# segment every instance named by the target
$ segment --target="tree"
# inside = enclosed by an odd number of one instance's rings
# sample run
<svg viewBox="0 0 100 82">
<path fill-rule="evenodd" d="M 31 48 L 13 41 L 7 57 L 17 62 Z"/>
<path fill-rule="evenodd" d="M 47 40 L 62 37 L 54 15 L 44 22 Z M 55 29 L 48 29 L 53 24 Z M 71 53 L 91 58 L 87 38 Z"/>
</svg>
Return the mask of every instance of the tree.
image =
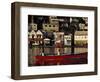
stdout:
<svg viewBox="0 0 100 82">
<path fill-rule="evenodd" d="M 34 22 L 37 24 L 38 30 L 42 30 L 43 28 L 43 23 L 48 23 L 49 22 L 48 18 L 49 20 L 49 16 L 40 16 L 36 15 L 38 16 L 34 16 Z"/>
<path fill-rule="evenodd" d="M 79 21 L 78 18 L 75 17 L 71 19 L 73 20 L 70 22 L 69 28 L 71 35 L 72 33 L 71 38 L 71 54 L 74 54 L 74 47 L 75 47 L 74 43 L 75 37 L 74 39 L 75 34 L 75 31 L 79 29 L 79 24 L 78 26 L 79 22 L 78 24 Z"/>
</svg>

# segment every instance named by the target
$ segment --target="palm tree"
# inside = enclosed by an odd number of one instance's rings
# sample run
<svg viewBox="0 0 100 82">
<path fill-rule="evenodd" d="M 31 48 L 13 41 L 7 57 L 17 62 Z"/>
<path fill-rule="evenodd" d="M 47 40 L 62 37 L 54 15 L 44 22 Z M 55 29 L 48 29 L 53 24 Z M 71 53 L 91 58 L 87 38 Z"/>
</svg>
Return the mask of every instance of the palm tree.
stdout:
<svg viewBox="0 0 100 82">
<path fill-rule="evenodd" d="M 60 31 L 62 31 L 66 34 L 71 34 L 71 54 L 74 54 L 74 46 L 75 48 L 74 41 L 75 31 L 79 30 L 79 17 L 60 17 L 65 20 L 64 21 L 60 21 Z"/>
<path fill-rule="evenodd" d="M 75 31 L 79 29 L 79 24 L 78 26 L 79 22 L 78 24 L 79 21 L 78 18 L 74 17 L 75 18 L 69 18 L 71 19 L 70 24 L 68 30 L 69 28 L 71 35 L 72 33 L 71 38 L 71 54 L 74 54 L 74 50 L 75 44 L 74 43 L 75 37 L 74 39 L 75 33 Z"/>
</svg>

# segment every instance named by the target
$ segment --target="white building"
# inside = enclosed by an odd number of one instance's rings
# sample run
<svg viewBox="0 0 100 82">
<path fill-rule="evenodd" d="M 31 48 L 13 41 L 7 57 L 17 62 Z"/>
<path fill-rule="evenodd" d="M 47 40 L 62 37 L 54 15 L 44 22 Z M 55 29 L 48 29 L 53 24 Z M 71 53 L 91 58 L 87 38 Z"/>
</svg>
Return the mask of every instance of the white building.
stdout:
<svg viewBox="0 0 100 82">
<path fill-rule="evenodd" d="M 44 41 L 44 45 L 46 45 L 50 44 L 50 39 L 49 38 L 45 38 Z"/>
<path fill-rule="evenodd" d="M 70 35 L 65 35 L 64 38 L 64 45 L 71 45 L 71 35 L 69 34 Z"/>
<path fill-rule="evenodd" d="M 75 42 L 74 40 L 75 44 L 81 45 L 86 44 L 87 44 L 88 38 L 88 36 L 87 31 L 76 31 L 75 34 L 74 38 Z M 64 38 L 64 45 L 71 45 L 71 34 L 69 35 L 65 35 Z"/>
<path fill-rule="evenodd" d="M 41 31 L 39 29 L 36 33 L 33 29 L 32 31 L 28 33 L 28 38 L 34 41 L 32 45 L 38 45 L 43 43 L 43 35 Z"/>
</svg>

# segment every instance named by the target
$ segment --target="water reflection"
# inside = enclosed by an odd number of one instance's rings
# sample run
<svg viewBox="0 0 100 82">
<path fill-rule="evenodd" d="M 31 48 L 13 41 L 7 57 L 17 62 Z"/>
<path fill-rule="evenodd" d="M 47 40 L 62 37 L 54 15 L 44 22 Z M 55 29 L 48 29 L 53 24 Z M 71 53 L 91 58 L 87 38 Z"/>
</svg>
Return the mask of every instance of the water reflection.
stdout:
<svg viewBox="0 0 100 82">
<path fill-rule="evenodd" d="M 32 54 L 33 56 L 40 55 L 41 55 L 43 51 L 44 55 L 44 56 L 48 55 L 46 56 L 51 55 L 57 55 L 57 48 L 51 47 L 47 47 L 43 48 L 35 47 L 36 48 L 32 48 Z M 60 51 L 60 55 L 70 55 L 71 53 L 71 47 L 64 47 L 66 48 L 61 48 Z M 87 48 L 85 47 L 75 47 L 74 50 L 74 54 L 77 54 L 87 52 Z"/>
<path fill-rule="evenodd" d="M 87 48 L 82 47 L 84 48 L 79 48 L 77 47 L 73 49 L 75 50 L 74 53 L 75 54 L 87 52 Z M 64 47 L 64 52 L 67 56 L 67 54 L 71 54 L 71 47 L 67 47 L 65 49 Z"/>
</svg>

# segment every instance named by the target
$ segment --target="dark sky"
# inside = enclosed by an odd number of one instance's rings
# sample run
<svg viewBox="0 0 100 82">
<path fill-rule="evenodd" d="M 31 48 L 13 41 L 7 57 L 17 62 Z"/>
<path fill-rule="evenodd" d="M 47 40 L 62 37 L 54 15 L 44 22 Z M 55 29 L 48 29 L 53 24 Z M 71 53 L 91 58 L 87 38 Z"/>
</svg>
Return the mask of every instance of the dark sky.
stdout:
<svg viewBox="0 0 100 82">
<path fill-rule="evenodd" d="M 65 20 L 61 22 L 60 20 L 59 23 L 59 28 L 62 29 L 61 25 L 62 26 L 63 26 L 64 29 L 63 28 L 63 32 L 65 30 L 67 30 L 69 29 L 65 26 L 67 22 L 69 28 L 70 24 L 71 24 L 75 23 L 73 24 L 77 24 L 82 23 L 85 24 L 85 22 L 82 17 L 69 17 L 57 16 L 58 19 L 63 19 Z M 45 23 L 50 23 L 49 18 L 49 16 L 43 16 L 37 15 L 28 15 L 28 23 L 29 25 L 32 21 L 32 16 L 33 16 L 33 22 L 37 24 L 38 30 L 41 30 L 42 28 L 42 24 Z M 70 18 L 72 18 L 73 20 L 72 22 L 74 23 L 71 23 L 70 22 Z M 79 20 L 77 21 L 79 22 L 75 21 L 74 20 L 74 19 Z M 77 25 L 77 26 L 78 26 L 79 25 Z"/>
</svg>

